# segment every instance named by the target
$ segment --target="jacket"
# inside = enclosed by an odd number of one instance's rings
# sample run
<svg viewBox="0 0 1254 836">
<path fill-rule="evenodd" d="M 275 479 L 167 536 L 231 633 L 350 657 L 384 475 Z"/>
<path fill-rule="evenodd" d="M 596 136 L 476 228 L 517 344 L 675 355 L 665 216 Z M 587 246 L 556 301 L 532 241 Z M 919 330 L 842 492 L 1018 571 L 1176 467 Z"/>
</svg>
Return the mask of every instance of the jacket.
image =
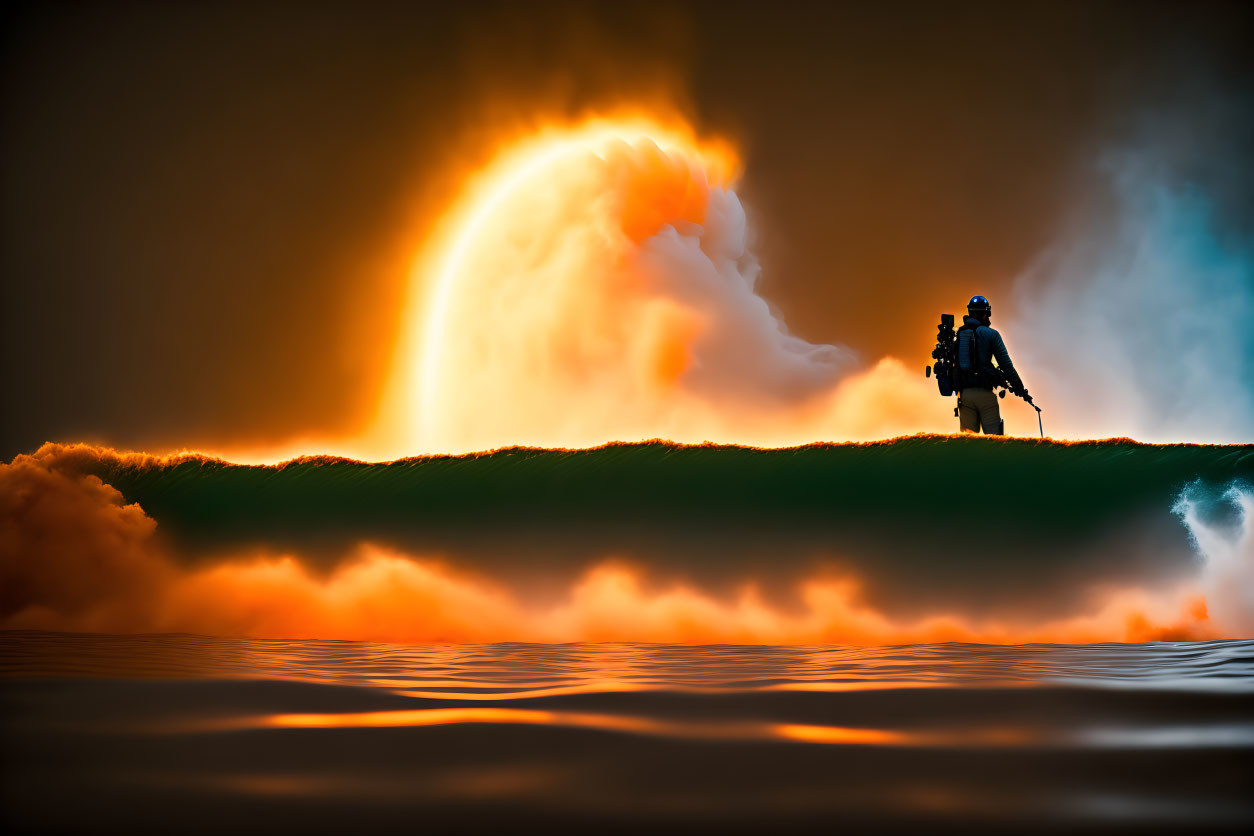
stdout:
<svg viewBox="0 0 1254 836">
<path fill-rule="evenodd" d="M 978 371 L 995 373 L 992 360 L 996 358 L 996 369 L 1004 374 L 1012 389 L 1016 393 L 1024 391 L 1023 383 L 1014 367 L 1002 337 L 996 329 L 980 324 L 979 320 L 968 315 L 963 318 L 964 327 L 975 328 L 977 361 L 974 365 Z"/>
</svg>

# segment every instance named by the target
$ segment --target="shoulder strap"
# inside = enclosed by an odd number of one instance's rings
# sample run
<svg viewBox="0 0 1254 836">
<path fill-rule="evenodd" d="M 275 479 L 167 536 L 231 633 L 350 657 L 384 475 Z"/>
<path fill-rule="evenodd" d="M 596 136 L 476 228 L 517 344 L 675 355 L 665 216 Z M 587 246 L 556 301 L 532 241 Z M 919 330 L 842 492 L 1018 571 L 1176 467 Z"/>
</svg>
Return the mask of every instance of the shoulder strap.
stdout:
<svg viewBox="0 0 1254 836">
<path fill-rule="evenodd" d="M 965 325 L 958 331 L 959 345 L 959 360 L 961 360 L 963 345 L 963 331 L 968 332 L 968 339 L 966 340 L 967 354 L 967 370 L 974 371 L 978 370 L 979 366 L 978 348 L 976 337 L 976 330 L 969 326 Z M 962 367 L 961 362 L 959 362 L 959 367 Z"/>
</svg>

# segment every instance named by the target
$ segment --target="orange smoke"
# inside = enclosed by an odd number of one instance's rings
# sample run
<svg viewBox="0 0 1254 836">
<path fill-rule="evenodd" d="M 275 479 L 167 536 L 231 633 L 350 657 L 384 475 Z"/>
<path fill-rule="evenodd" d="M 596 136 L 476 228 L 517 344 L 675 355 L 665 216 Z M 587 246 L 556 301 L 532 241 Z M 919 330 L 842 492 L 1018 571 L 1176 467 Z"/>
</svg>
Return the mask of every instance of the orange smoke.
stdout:
<svg viewBox="0 0 1254 836">
<path fill-rule="evenodd" d="M 381 410 L 376 436 L 322 449 L 365 450 L 391 457 L 436 452 L 468 452 L 517 445 L 573 448 L 652 438 L 786 446 L 827 438 L 864 440 L 914 432 L 951 430 L 953 421 L 922 375 L 891 358 L 860 370 L 852 352 L 840 346 L 812 344 L 791 334 L 757 289 L 759 271 L 745 213 L 733 188 L 740 161 L 727 142 L 700 138 L 685 122 L 630 114 L 546 127 L 503 143 L 495 159 L 468 181 L 416 261 L 391 392 Z"/>
<path fill-rule="evenodd" d="M 950 406 L 937 397 L 934 384 L 893 356 L 868 363 L 844 346 L 815 344 L 793 335 L 758 289 L 760 270 L 752 248 L 754 233 L 734 188 L 741 161 L 728 141 L 700 136 L 682 117 L 621 113 L 612 117 L 543 125 L 503 139 L 485 167 L 467 174 L 461 191 L 434 224 L 414 261 L 387 386 L 371 429 L 342 438 L 311 435 L 282 442 L 214 449 L 234 462 L 275 463 L 314 451 L 375 460 L 434 453 L 466 453 L 511 446 L 583 448 L 615 441 L 658 439 L 784 447 L 824 440 L 860 441 L 956 429 Z"/>
<path fill-rule="evenodd" d="M 932 613 L 905 620 L 890 618 L 862 598 L 857 580 L 812 580 L 801 585 L 798 606 L 788 609 L 768 604 L 749 585 L 730 600 L 687 585 L 654 586 L 632 567 L 607 561 L 586 570 L 557 605 L 538 606 L 509 589 L 434 561 L 362 544 L 350 561 L 327 576 L 316 575 L 294 556 L 242 555 L 197 570 L 178 567 L 157 537 L 153 520 L 98 479 L 35 457 L 21 456 L 0 468 L 0 627 L 101 632 L 182 632 L 263 638 L 318 638 L 399 642 L 588 641 L 874 645 L 950 641 L 1007 643 L 1121 641 L 1216 638 L 1219 633 L 1208 618 L 1205 602 L 1188 589 L 1158 594 L 1129 589 L 1106 594 L 1086 613 L 1070 614 L 1045 623 L 981 622 L 958 613 Z"/>
</svg>

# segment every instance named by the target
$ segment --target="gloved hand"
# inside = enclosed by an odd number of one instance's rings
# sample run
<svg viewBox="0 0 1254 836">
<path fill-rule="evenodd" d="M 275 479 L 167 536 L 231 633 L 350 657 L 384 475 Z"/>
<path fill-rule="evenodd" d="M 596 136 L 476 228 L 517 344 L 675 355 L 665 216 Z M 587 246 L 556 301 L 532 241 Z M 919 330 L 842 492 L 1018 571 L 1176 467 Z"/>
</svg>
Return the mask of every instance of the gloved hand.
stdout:
<svg viewBox="0 0 1254 836">
<path fill-rule="evenodd" d="M 1026 388 L 1024 388 L 1021 392 L 1020 396 L 1029 404 L 1033 404 L 1033 400 Z"/>
</svg>

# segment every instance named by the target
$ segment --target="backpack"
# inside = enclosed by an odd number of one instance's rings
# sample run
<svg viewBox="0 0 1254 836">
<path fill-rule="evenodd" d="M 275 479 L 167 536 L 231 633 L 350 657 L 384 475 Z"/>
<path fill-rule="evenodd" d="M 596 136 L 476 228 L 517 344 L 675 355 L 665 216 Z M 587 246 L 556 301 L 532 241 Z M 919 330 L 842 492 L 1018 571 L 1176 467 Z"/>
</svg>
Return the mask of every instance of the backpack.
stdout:
<svg viewBox="0 0 1254 836">
<path fill-rule="evenodd" d="M 969 387 L 987 388 L 991 389 L 1000 383 L 993 374 L 981 367 L 978 349 L 977 329 L 965 325 L 957 331 L 956 361 L 953 376 L 953 387 L 958 390 Z"/>
</svg>

